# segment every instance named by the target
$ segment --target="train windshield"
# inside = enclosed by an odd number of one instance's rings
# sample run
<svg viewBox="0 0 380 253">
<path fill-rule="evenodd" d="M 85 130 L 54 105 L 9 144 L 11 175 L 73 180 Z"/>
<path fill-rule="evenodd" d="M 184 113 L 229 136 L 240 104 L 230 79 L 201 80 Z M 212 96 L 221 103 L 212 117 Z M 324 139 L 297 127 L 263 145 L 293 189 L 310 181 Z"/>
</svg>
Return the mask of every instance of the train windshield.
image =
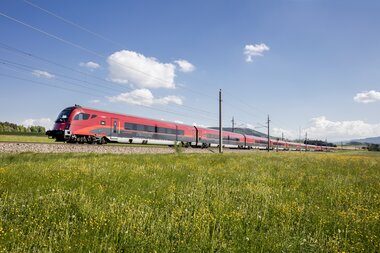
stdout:
<svg viewBox="0 0 380 253">
<path fill-rule="evenodd" d="M 58 123 L 67 122 L 70 115 L 73 110 L 73 108 L 67 108 L 63 110 L 59 115 L 55 122 Z"/>
</svg>

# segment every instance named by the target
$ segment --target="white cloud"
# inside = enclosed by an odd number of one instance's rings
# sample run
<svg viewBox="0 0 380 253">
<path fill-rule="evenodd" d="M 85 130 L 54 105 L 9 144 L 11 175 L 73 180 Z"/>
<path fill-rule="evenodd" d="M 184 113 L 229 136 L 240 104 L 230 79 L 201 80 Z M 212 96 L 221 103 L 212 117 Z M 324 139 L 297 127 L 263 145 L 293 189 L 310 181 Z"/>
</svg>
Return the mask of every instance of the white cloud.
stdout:
<svg viewBox="0 0 380 253">
<path fill-rule="evenodd" d="M 165 105 L 171 103 L 175 104 L 182 105 L 183 103 L 181 98 L 177 96 L 170 95 L 170 96 L 163 97 L 161 98 L 155 99 L 155 103 L 157 104 L 161 104 Z"/>
<path fill-rule="evenodd" d="M 184 124 L 184 122 L 179 120 L 175 120 L 174 122 L 178 124 Z"/>
<path fill-rule="evenodd" d="M 160 98 L 154 98 L 154 97 L 151 91 L 147 89 L 137 89 L 130 92 L 122 93 L 116 96 L 111 97 L 107 97 L 107 98 L 110 102 L 117 103 L 124 103 L 138 105 L 150 106 L 155 104 L 166 105 L 171 103 L 180 105 L 183 103 L 181 98 L 176 96 L 168 96 Z"/>
<path fill-rule="evenodd" d="M 112 81 L 120 83 L 129 83 L 140 88 L 175 88 L 175 81 L 174 83 L 176 65 L 169 63 L 159 63 L 156 58 L 146 57 L 141 54 L 131 51 L 123 50 L 114 53 L 108 57 L 109 71 L 109 77 Z"/>
<path fill-rule="evenodd" d="M 313 136 L 320 138 L 325 138 L 323 137 L 329 136 L 332 138 L 342 139 L 347 138 L 356 138 L 376 136 L 380 136 L 380 124 L 370 124 L 365 122 L 361 120 L 349 121 L 332 121 L 328 120 L 325 116 L 314 118 L 310 121 L 315 125 L 306 129 L 305 130 Z"/>
<path fill-rule="evenodd" d="M 282 128 L 278 128 L 274 127 L 271 131 L 270 135 L 273 136 L 280 138 L 282 137 L 282 133 L 285 139 L 298 139 L 299 137 L 295 135 L 296 134 L 292 131 L 287 130 Z"/>
<path fill-rule="evenodd" d="M 316 139 L 325 140 L 326 138 L 330 141 L 348 140 L 353 139 L 369 137 L 380 136 L 380 123 L 374 124 L 367 123 L 361 120 L 347 121 L 333 121 L 329 120 L 324 116 L 314 118 L 310 120 L 311 126 L 306 128 L 303 128 L 301 132 L 301 138 L 304 139 L 306 131 L 309 139 Z M 284 132 L 285 137 L 291 139 L 299 139 L 299 131 L 292 131 L 286 130 L 279 128 L 272 128 L 271 131 L 271 135 L 277 136 L 281 136 L 281 132 Z"/>
<path fill-rule="evenodd" d="M 260 44 L 252 45 L 246 45 L 244 49 L 244 55 L 246 55 L 246 62 L 252 62 L 254 57 L 258 56 L 262 56 L 264 51 L 269 51 L 270 49 L 268 46 L 263 43 Z"/>
<path fill-rule="evenodd" d="M 39 119 L 28 119 L 24 120 L 21 124 L 27 127 L 34 126 L 42 126 L 46 128 L 44 129 L 52 129 L 53 123 L 53 121 L 49 118 L 41 118 Z"/>
<path fill-rule="evenodd" d="M 79 65 L 82 67 L 84 67 L 90 69 L 92 71 L 96 69 L 100 68 L 100 65 L 97 63 L 91 61 L 84 63 L 85 62 L 81 62 Z"/>
<path fill-rule="evenodd" d="M 92 99 L 94 100 L 90 100 L 90 103 L 95 104 L 99 104 L 101 101 L 97 99 Z"/>
<path fill-rule="evenodd" d="M 51 79 L 55 77 L 54 75 L 49 73 L 50 72 L 39 70 L 34 70 L 32 73 L 32 75 L 40 78 L 44 78 Z"/>
<path fill-rule="evenodd" d="M 210 127 L 202 124 L 199 124 L 195 122 L 194 121 L 193 126 L 204 128 L 207 128 Z"/>
<path fill-rule="evenodd" d="M 358 92 L 354 98 L 353 98 L 355 102 L 362 103 L 369 103 L 373 102 L 380 101 L 380 92 L 374 91 L 376 90 L 370 90 L 372 91 L 367 91 L 359 93 Z"/>
<path fill-rule="evenodd" d="M 180 60 L 176 60 L 175 63 L 180 67 L 180 71 L 186 73 L 191 72 L 195 70 L 195 66 L 189 62 L 185 60 L 179 59 Z"/>
</svg>

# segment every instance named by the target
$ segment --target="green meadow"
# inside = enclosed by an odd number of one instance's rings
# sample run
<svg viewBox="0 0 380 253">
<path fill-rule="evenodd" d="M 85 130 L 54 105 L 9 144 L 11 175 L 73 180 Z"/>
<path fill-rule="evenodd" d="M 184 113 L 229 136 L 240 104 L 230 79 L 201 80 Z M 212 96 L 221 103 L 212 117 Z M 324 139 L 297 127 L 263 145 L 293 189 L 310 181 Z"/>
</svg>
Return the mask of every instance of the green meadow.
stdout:
<svg viewBox="0 0 380 253">
<path fill-rule="evenodd" d="M 122 155 L 68 154 L 0 154 L 0 251 L 5 252 L 380 252 L 380 155 L 368 152 L 328 153 L 276 153 L 254 152 L 249 154 L 219 154 Z"/>
<path fill-rule="evenodd" d="M 50 139 L 45 135 L 35 135 L 29 134 L 31 135 L 12 134 L 8 134 L 0 133 L 0 142 L 30 142 L 49 143 L 54 143 L 55 141 L 54 139 Z"/>
</svg>

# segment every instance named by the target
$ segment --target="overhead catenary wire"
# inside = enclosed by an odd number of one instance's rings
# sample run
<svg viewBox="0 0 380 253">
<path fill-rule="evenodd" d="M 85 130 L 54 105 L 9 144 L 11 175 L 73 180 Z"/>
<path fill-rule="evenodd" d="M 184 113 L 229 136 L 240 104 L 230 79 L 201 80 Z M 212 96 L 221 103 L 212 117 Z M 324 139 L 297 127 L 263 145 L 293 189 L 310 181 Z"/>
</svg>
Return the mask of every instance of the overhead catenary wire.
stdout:
<svg viewBox="0 0 380 253">
<path fill-rule="evenodd" d="M 16 76 L 14 76 L 7 74 L 0 73 L 0 76 L 6 77 L 12 79 L 23 81 L 52 88 L 54 88 L 68 91 L 93 97 L 97 97 L 98 98 L 102 97 L 102 96 L 95 94 L 89 93 L 74 89 L 69 88 L 47 83 L 39 82 L 29 79 L 23 78 Z M 185 116 L 191 118 L 195 118 L 192 116 L 190 116 L 182 113 L 165 110 L 163 109 L 155 108 L 143 105 L 139 105 L 146 108 L 150 110 L 163 112 L 174 115 L 181 116 Z M 196 118 L 201 118 L 209 120 L 211 119 L 208 117 L 204 117 L 200 115 L 197 115 Z"/>
<path fill-rule="evenodd" d="M 23 56 L 28 57 L 57 66 L 62 68 L 82 75 L 88 77 L 101 81 L 105 83 L 120 87 L 120 84 L 115 83 L 103 78 L 100 78 L 94 75 L 92 75 L 83 71 L 58 63 L 37 55 L 19 49 L 8 45 L 4 43 L 0 42 L 0 48 L 1 48 L 10 52 Z M 115 89 L 112 87 L 107 86 L 107 88 L 112 89 L 116 91 L 123 91 L 120 89 Z"/>
<path fill-rule="evenodd" d="M 44 34 L 44 35 L 59 41 L 66 44 L 83 51 L 103 59 L 107 59 L 107 57 L 106 56 L 102 54 L 82 46 L 78 44 L 48 32 L 22 21 L 17 19 L 2 12 L 0 12 L 0 16 L 2 16 L 8 19 L 24 26 L 37 32 Z M 146 76 L 153 79 L 162 84 L 166 84 L 166 81 L 162 79 L 140 70 L 114 60 L 112 58 L 108 58 L 108 61 L 110 61 L 120 66 Z M 215 99 L 215 98 L 207 94 L 200 93 L 197 91 L 193 91 L 193 90 L 186 87 L 183 87 L 179 86 L 179 87 L 195 93 Z"/>
<path fill-rule="evenodd" d="M 66 87 L 62 87 L 54 84 L 41 82 L 38 82 L 34 80 L 30 79 L 22 78 L 18 76 L 13 76 L 6 74 L 1 74 L 1 77 L 2 76 L 18 80 L 45 86 L 59 89 L 86 95 L 99 98 L 103 98 L 103 96 L 98 94 L 95 94 L 91 92 L 84 92 L 80 90 L 70 88 Z M 176 115 L 185 116 L 191 118 L 200 118 L 205 119 L 209 121 L 211 120 L 212 122 L 212 118 L 205 116 L 199 115 L 199 113 L 196 113 L 196 116 L 190 116 L 186 114 L 155 108 L 141 104 L 137 106 L 140 106 L 151 110 L 164 112 L 169 113 Z M 25 71 L 21 70 L 17 67 L 0 62 L 0 66 L 9 69 L 18 73 L 25 74 Z M 70 84 L 75 86 L 79 86 L 84 87 L 82 86 L 74 83 L 70 83 L 66 81 L 60 81 L 65 84 Z M 29 73 L 31 72 L 26 72 Z"/>
<path fill-rule="evenodd" d="M 0 64 L 1 64 L 12 67 L 25 72 L 33 75 L 36 72 L 32 72 L 37 69 L 27 65 L 14 63 L 0 58 Z M 71 84 L 73 85 L 82 87 L 87 89 L 91 89 L 91 91 L 95 91 L 101 93 L 99 94 L 104 94 L 105 92 L 104 90 L 96 89 L 98 88 L 91 87 L 84 85 L 67 81 L 63 81 L 67 84 Z M 69 77 L 53 72 L 49 72 L 49 74 L 53 75 L 55 80 L 61 81 L 63 80 L 56 77 L 59 76 L 70 79 L 74 80 L 76 80 Z M 110 93 L 109 93 L 110 95 L 112 94 Z M 83 80 L 78 80 L 81 81 Z"/>
<path fill-rule="evenodd" d="M 44 34 L 44 35 L 76 48 L 83 51 L 101 58 L 107 58 L 102 54 L 73 42 L 48 32 L 22 21 L 8 15 L 4 13 L 0 12 L 0 15 L 10 20 L 20 24 L 29 28 L 37 32 Z M 96 36 L 100 38 L 104 39 L 112 43 L 112 41 L 101 35 L 91 31 L 77 24 L 59 16 L 28 1 L 24 1 L 28 4 L 54 16 L 69 24 L 73 25 L 82 30 L 91 33 Z M 134 68 L 108 58 L 108 60 L 114 62 L 114 63 L 146 76 L 147 76 L 161 83 L 165 83 L 166 81 Z M 180 88 L 188 90 L 197 94 L 209 97 L 215 100 L 215 97 L 195 91 L 186 87 L 178 86 Z M 191 107 L 183 105 L 181 106 L 190 109 Z M 200 111 L 203 109 L 195 108 L 191 108 Z M 214 114 L 210 112 L 206 112 L 206 113 Z M 252 108 L 256 108 L 249 105 Z M 241 102 L 240 98 L 238 101 Z"/>
<path fill-rule="evenodd" d="M 111 39 L 105 36 L 91 30 L 68 19 L 61 16 L 36 4 L 26 0 L 24 0 L 24 2 L 35 8 L 36 8 L 60 20 L 81 30 L 99 38 L 103 40 L 118 46 L 122 47 L 126 46 L 121 43 Z M 191 89 L 187 87 L 178 85 L 179 88 L 187 90 L 190 92 L 216 100 L 218 100 L 216 98 L 208 94 L 203 93 L 196 90 Z M 142 72 L 143 73 L 147 74 L 148 73 Z"/>
<path fill-rule="evenodd" d="M 31 6 L 40 10 L 66 23 L 76 27 L 77 28 L 93 35 L 103 40 L 114 44 L 118 46 L 122 46 L 122 47 L 124 46 L 120 43 L 110 39 L 100 34 L 90 30 L 78 24 L 52 12 L 36 4 L 26 0 L 24 0 L 24 2 Z"/>
<path fill-rule="evenodd" d="M 9 46 L 5 44 L 0 42 L 0 46 L 1 44 L 5 49 L 9 49 L 12 51 L 23 54 L 23 55 L 28 56 L 44 61 L 48 63 L 53 64 L 66 69 L 88 76 L 93 77 L 93 76 L 81 71 L 79 71 L 61 64 L 54 62 L 38 56 L 29 53 Z M 214 116 L 216 115 L 216 112 L 214 113 L 206 110 L 193 107 L 185 105 L 181 105 L 173 104 L 175 105 L 173 106 L 186 108 L 191 111 L 196 112 L 206 113 L 206 114 Z M 100 86 L 106 88 L 108 93 L 108 89 L 114 90 L 120 92 L 126 92 L 125 90 L 117 89 L 110 87 L 98 84 L 94 85 Z M 67 78 L 73 79 L 73 80 L 85 82 L 92 85 L 94 83 L 69 77 L 61 74 L 58 74 L 54 72 L 51 72 L 57 75 L 64 76 Z M 132 89 L 125 87 L 126 89 L 131 90 L 133 90 Z M 14 64 L 23 65 L 23 64 L 14 63 Z M 33 67 L 27 66 L 31 69 Z M 113 83 L 108 81 L 108 83 L 110 83 L 115 84 Z M 92 86 L 91 89 L 93 89 Z M 99 79 L 102 80 L 104 79 Z"/>
<path fill-rule="evenodd" d="M 263 115 L 263 116 L 267 114 L 261 109 L 255 106 L 253 106 L 249 103 L 247 103 L 244 99 L 240 98 L 238 98 L 231 93 L 232 92 L 226 91 L 227 95 L 229 95 L 235 99 L 232 101 L 235 101 L 245 106 L 249 107 L 253 110 L 254 110 L 259 113 Z M 252 113 L 240 108 L 240 110 L 244 111 L 245 113 L 249 115 L 254 116 Z M 281 122 L 279 122 L 281 126 L 285 126 L 288 124 Z M 271 118 L 271 123 L 273 126 L 277 126 L 275 123 L 274 125 Z M 232 103 L 231 106 L 235 107 L 236 108 Z M 282 129 L 284 128 L 282 127 L 277 127 Z M 276 121 L 278 122 L 280 120 L 277 119 Z"/>
</svg>

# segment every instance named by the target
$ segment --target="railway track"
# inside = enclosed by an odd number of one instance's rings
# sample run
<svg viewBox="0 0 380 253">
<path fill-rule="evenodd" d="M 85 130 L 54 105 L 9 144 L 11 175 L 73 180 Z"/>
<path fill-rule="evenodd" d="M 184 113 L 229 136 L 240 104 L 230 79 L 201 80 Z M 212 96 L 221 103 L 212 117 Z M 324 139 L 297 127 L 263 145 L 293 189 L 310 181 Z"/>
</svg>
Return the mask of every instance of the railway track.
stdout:
<svg viewBox="0 0 380 253">
<path fill-rule="evenodd" d="M 0 142 L 0 153 L 21 153 L 25 152 L 44 153 L 94 153 L 127 154 L 165 154 L 176 153 L 175 148 L 164 146 L 152 146 L 148 145 L 144 146 L 140 145 L 119 145 L 121 144 L 114 145 L 110 144 L 102 145 L 79 144 L 57 143 L 26 142 Z M 181 151 L 183 153 L 216 153 L 217 149 L 184 148 L 182 148 Z M 225 149 L 225 152 L 250 152 L 246 150 L 234 150 Z"/>
</svg>

